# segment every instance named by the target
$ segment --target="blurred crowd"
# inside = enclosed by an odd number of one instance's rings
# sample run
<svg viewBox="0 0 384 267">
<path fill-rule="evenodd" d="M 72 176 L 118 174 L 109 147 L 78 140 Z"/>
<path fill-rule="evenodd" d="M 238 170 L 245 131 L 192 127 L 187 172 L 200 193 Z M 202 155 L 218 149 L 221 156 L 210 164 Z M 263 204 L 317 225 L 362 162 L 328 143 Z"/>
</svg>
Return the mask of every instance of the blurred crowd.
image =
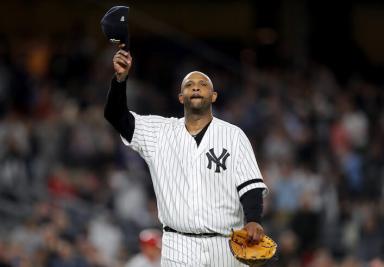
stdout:
<svg viewBox="0 0 384 267">
<path fill-rule="evenodd" d="M 210 75 L 219 94 L 219 100 L 214 109 L 215 116 L 240 126 L 251 140 L 259 166 L 270 191 L 265 201 L 263 223 L 266 233 L 276 240 L 279 246 L 278 259 L 271 266 L 339 267 L 383 266 L 384 244 L 384 85 L 367 81 L 357 73 L 341 83 L 328 67 L 311 62 L 304 68 L 273 66 L 260 68 L 257 63 L 257 53 L 252 49 L 243 49 L 238 56 L 239 67 L 237 72 L 208 63 L 197 56 L 176 54 L 166 46 L 155 51 L 132 51 L 135 66 L 129 79 L 127 93 L 129 106 L 138 113 L 181 117 L 183 111 L 176 98 L 181 78 L 190 71 L 198 69 Z M 122 144 L 118 135 L 103 118 L 103 107 L 112 74 L 112 58 L 115 48 L 97 47 L 93 39 L 80 34 L 67 39 L 38 40 L 30 39 L 16 48 L 10 46 L 6 37 L 0 39 L 0 266 L 25 267 L 101 267 L 128 266 L 127 262 L 138 253 L 142 253 L 139 232 L 149 228 L 162 229 L 157 217 L 156 201 L 147 167 L 140 157 Z"/>
</svg>

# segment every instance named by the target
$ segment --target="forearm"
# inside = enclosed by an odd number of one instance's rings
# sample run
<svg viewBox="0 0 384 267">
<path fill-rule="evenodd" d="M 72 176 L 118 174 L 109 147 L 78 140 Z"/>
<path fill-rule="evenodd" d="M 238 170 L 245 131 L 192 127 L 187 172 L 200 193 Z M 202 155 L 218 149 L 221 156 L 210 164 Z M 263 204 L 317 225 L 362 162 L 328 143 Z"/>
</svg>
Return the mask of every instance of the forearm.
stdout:
<svg viewBox="0 0 384 267">
<path fill-rule="evenodd" d="M 240 198 L 243 208 L 246 220 L 246 222 L 255 222 L 260 223 L 263 210 L 263 198 L 262 194 L 263 190 L 264 189 L 258 188 L 251 190 L 247 192 Z"/>
<path fill-rule="evenodd" d="M 116 77 L 114 77 L 111 82 L 110 88 L 108 93 L 107 100 L 104 110 L 104 116 L 107 121 L 129 142 L 131 142 L 135 126 L 135 120 L 133 115 L 129 111 L 127 106 L 126 95 L 126 80 L 119 82 L 116 79 Z"/>
</svg>

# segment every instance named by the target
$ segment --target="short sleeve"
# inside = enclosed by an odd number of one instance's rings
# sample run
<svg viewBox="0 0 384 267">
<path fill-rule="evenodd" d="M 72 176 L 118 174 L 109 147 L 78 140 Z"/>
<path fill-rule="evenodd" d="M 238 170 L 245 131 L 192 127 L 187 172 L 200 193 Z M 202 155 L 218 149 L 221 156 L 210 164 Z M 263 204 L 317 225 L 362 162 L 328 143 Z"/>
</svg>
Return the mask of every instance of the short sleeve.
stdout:
<svg viewBox="0 0 384 267">
<path fill-rule="evenodd" d="M 237 151 L 238 159 L 236 165 L 235 171 L 236 181 L 236 186 L 240 197 L 245 193 L 250 190 L 257 188 L 263 189 L 263 197 L 268 193 L 268 189 L 264 182 L 255 157 L 251 144 L 249 140 L 242 130 L 240 130 L 238 141 Z"/>
<path fill-rule="evenodd" d="M 156 150 L 157 145 L 157 141 L 159 134 L 159 132 L 163 124 L 167 122 L 168 118 L 152 115 L 139 115 L 134 112 L 130 111 L 135 119 L 135 126 L 134 131 L 131 142 L 128 142 L 125 138 L 121 136 L 123 143 L 139 153 L 144 159 L 152 157 Z"/>
</svg>

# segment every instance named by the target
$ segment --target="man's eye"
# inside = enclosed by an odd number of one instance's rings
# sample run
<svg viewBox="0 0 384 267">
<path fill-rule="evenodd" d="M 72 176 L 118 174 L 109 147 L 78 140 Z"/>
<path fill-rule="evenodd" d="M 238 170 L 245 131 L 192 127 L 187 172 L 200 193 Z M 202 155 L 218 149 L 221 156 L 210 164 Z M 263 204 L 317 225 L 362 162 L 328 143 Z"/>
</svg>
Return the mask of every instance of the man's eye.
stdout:
<svg viewBox="0 0 384 267">
<path fill-rule="evenodd" d="M 189 87 L 191 86 L 191 83 L 188 83 L 184 86 Z"/>
</svg>

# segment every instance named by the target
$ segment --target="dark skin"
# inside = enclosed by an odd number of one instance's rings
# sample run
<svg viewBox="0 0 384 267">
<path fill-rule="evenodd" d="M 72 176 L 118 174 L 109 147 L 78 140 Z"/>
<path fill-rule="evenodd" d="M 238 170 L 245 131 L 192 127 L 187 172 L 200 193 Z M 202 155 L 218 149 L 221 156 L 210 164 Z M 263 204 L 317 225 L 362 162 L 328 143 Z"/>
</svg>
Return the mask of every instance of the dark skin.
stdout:
<svg viewBox="0 0 384 267">
<path fill-rule="evenodd" d="M 185 127 L 192 136 L 200 132 L 213 118 L 212 111 L 212 104 L 217 100 L 217 92 L 214 91 L 212 83 L 208 76 L 203 73 L 195 71 L 186 75 L 181 84 L 181 90 L 178 98 L 180 103 L 184 105 Z M 119 45 L 120 50 L 113 56 L 113 64 L 117 81 L 124 81 L 127 77 L 132 65 L 132 58 L 129 52 L 122 50 L 124 44 Z M 248 234 L 250 243 L 259 243 L 264 234 L 263 226 L 256 222 L 248 222 L 244 227 Z"/>
<path fill-rule="evenodd" d="M 190 134 L 194 135 L 201 131 L 213 118 L 212 111 L 212 103 L 216 102 L 217 94 L 213 89 L 212 84 L 210 80 L 205 74 L 196 71 L 190 73 L 185 76 L 181 85 L 181 90 L 178 98 L 180 103 L 184 105 L 184 109 L 185 123 L 186 128 Z"/>
</svg>

